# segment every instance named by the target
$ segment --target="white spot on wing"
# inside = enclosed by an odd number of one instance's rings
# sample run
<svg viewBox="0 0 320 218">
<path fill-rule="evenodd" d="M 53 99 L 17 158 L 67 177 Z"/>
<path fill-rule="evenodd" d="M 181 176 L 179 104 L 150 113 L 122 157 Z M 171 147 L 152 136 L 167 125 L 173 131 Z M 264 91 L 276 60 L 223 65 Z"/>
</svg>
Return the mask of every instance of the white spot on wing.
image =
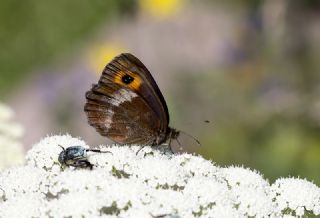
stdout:
<svg viewBox="0 0 320 218">
<path fill-rule="evenodd" d="M 112 119 L 114 112 L 112 110 L 108 110 L 107 113 L 108 113 L 108 117 L 107 115 L 104 121 L 104 126 L 108 129 L 110 129 L 112 123 Z"/>
<path fill-rule="evenodd" d="M 115 92 L 112 96 L 112 99 L 110 101 L 111 104 L 115 106 L 119 106 L 122 103 L 126 101 L 131 101 L 133 98 L 138 96 L 137 94 L 129 90 L 125 89 L 119 89 L 119 90 Z"/>
</svg>

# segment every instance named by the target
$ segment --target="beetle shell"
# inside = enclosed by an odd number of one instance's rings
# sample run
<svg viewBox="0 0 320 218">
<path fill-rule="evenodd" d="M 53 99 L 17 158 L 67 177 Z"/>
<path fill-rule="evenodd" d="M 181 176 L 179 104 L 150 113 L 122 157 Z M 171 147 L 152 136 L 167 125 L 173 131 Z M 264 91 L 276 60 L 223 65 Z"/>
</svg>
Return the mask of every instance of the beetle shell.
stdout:
<svg viewBox="0 0 320 218">
<path fill-rule="evenodd" d="M 86 150 L 84 147 L 80 146 L 72 146 L 67 148 L 59 154 L 58 162 L 68 165 L 72 165 L 76 164 L 79 160 L 86 160 L 87 158 Z"/>
</svg>

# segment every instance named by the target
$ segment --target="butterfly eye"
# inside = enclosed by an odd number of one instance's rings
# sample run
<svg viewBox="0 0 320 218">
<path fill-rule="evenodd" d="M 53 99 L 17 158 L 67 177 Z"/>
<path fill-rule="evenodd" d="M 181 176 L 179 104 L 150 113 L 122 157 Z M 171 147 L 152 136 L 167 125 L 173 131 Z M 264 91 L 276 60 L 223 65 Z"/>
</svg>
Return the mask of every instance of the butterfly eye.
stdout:
<svg viewBox="0 0 320 218">
<path fill-rule="evenodd" d="M 122 82 L 126 84 L 130 84 L 134 79 L 134 78 L 127 74 L 122 77 Z"/>
</svg>

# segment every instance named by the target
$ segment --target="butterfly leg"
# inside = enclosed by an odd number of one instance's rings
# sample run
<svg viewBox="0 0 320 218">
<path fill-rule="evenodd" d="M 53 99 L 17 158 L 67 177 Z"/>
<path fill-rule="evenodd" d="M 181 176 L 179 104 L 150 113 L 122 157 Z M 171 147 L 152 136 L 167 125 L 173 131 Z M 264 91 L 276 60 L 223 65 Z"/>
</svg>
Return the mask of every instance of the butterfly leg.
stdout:
<svg viewBox="0 0 320 218">
<path fill-rule="evenodd" d="M 136 153 L 137 156 L 138 154 L 146 145 L 142 145 L 144 146 L 141 146 L 141 149 L 140 147 Z"/>
<path fill-rule="evenodd" d="M 174 139 L 176 140 L 179 145 L 179 146 L 178 150 L 181 151 L 183 150 L 182 146 L 179 140 L 177 139 L 179 138 Z"/>
</svg>

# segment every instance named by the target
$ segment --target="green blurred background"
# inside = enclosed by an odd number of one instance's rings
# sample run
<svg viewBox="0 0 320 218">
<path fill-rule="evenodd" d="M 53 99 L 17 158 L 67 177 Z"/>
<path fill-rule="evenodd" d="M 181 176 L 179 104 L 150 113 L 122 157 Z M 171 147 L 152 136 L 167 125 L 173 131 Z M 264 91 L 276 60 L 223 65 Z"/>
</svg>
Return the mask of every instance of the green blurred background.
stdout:
<svg viewBox="0 0 320 218">
<path fill-rule="evenodd" d="M 74 136 L 80 136 L 91 145 L 110 142 L 100 136 L 88 125 L 83 110 L 84 94 L 98 79 L 103 66 L 114 56 L 122 52 L 131 52 L 141 59 L 153 74 L 167 101 L 171 117 L 171 126 L 181 129 L 198 138 L 203 145 L 199 147 L 193 146 L 189 148 L 220 165 L 242 165 L 259 170 L 270 182 L 279 177 L 298 176 L 309 179 L 320 186 L 320 1 L 313 0 L 223 1 L 159 0 L 125 0 L 97 1 L 81 0 L 58 1 L 13 0 L 0 2 L 0 101 L 10 105 L 16 113 L 16 120 L 25 127 L 24 145 L 26 150 L 48 134 L 70 133 Z"/>
</svg>

